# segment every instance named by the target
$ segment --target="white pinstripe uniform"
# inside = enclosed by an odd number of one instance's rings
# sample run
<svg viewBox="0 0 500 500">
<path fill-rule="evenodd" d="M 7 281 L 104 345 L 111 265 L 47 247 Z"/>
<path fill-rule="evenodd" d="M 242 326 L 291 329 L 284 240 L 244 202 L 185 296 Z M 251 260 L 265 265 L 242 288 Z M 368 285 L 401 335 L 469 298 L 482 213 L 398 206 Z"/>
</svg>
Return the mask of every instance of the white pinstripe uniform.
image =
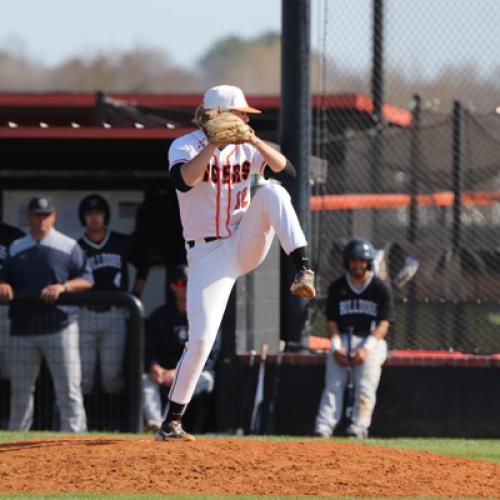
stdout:
<svg viewBox="0 0 500 500">
<path fill-rule="evenodd" d="M 170 393 L 170 400 L 184 405 L 189 402 L 218 330 L 232 287 L 238 277 L 255 269 L 264 259 L 276 234 L 284 251 L 288 254 L 307 243 L 287 191 L 277 184 L 263 185 L 250 203 L 250 175 L 262 173 L 266 163 L 263 157 L 251 144 L 229 145 L 221 149 L 216 149 L 207 166 L 203 179 L 187 192 L 177 192 L 185 241 L 194 241 L 194 246 L 187 249 L 188 273 L 187 307 L 189 326 L 189 338 L 177 369 L 177 374 Z M 201 130 L 179 138 L 172 143 L 169 153 L 170 168 L 188 162 L 197 156 L 207 146 L 207 139 Z M 207 237 L 217 237 L 214 241 L 204 242 Z"/>
</svg>

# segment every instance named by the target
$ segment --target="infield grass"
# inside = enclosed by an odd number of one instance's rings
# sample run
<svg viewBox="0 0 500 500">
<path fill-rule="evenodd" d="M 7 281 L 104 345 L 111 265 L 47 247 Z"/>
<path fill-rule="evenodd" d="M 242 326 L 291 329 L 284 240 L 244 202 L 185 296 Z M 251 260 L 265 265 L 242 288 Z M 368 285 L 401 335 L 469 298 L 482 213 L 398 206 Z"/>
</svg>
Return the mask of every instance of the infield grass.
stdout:
<svg viewBox="0 0 500 500">
<path fill-rule="evenodd" d="M 415 450 L 492 461 L 500 463 L 500 440 L 490 439 L 431 438 L 371 438 L 367 440 L 360 440 L 355 442 L 368 446 L 380 446 L 410 450 Z M 118 494 L 91 494 L 87 493 L 75 494 L 0 494 L 0 499 L 50 499 L 79 500 L 83 499 L 128 500 L 136 499 L 143 500 L 172 499 L 218 500 L 228 498 L 224 497 L 205 495 L 194 495 Z M 61 436 L 65 434 L 50 432 L 14 432 L 0 431 L 0 442 L 16 441 L 49 437 L 54 436 Z M 106 432 L 107 433 L 93 433 L 89 435 L 102 436 L 116 436 L 134 438 L 140 438 L 151 437 L 151 434 L 122 434 Z M 259 436 L 254 439 L 269 439 L 277 441 L 300 441 L 311 438 L 305 437 L 274 437 Z M 405 500 L 427 500 L 439 499 L 443 497 L 405 497 Z M 289 496 L 285 499 L 297 499 L 326 498 L 328 497 L 295 496 Z M 252 500 L 262 498 L 257 496 L 238 496 L 238 500 Z M 338 500 L 361 500 L 361 497 L 334 497 Z M 471 497 L 454 497 L 458 500 L 471 500 Z M 374 500 L 381 497 L 362 497 L 365 500 Z M 284 497 L 264 497 L 270 500 Z M 383 500 L 393 500 L 388 497 L 383 497 Z M 338 438 L 339 442 L 347 439 Z M 220 436 L 221 438 L 234 436 Z M 198 438 L 203 439 L 204 435 Z"/>
</svg>

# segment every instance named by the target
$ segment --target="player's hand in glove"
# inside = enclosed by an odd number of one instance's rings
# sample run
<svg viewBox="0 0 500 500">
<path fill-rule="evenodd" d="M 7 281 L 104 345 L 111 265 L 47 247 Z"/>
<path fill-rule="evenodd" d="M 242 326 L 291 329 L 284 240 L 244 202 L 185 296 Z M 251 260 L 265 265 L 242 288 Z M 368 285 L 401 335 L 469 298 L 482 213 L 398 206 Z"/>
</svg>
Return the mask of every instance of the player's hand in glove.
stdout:
<svg viewBox="0 0 500 500">
<path fill-rule="evenodd" d="M 222 112 L 219 115 L 212 119 L 207 121 L 203 126 L 205 132 L 210 142 L 220 145 L 235 144 L 242 144 L 251 141 L 255 134 L 253 129 L 240 118 L 231 112 Z"/>
</svg>

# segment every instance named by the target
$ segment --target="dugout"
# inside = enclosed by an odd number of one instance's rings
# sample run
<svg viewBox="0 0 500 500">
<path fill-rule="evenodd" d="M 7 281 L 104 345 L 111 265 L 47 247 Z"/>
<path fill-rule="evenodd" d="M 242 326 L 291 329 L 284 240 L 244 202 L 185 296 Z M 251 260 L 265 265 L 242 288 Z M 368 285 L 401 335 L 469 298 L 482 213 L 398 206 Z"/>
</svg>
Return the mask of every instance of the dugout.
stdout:
<svg viewBox="0 0 500 500">
<path fill-rule="evenodd" d="M 167 178 L 167 158 L 169 145 L 176 138 L 194 128 L 191 122 L 194 110 L 201 101 L 201 95 L 97 94 L 51 93 L 0 93 L 0 146 L 3 154 L 0 160 L 0 216 L 14 225 L 25 225 L 24 215 L 19 207 L 33 194 L 43 192 L 54 196 L 59 212 L 58 228 L 74 237 L 81 235 L 81 228 L 75 216 L 79 199 L 90 192 L 99 192 L 108 198 L 112 206 L 111 228 L 130 234 L 135 228 L 140 234 L 141 245 L 145 239 L 149 250 L 148 259 L 154 267 L 143 298 L 146 312 L 150 312 L 164 296 L 164 267 L 173 266 L 182 259 L 184 251 L 175 193 Z M 320 113 L 327 109 L 335 134 L 347 134 L 349 130 L 371 127 L 372 99 L 365 95 L 313 96 L 314 121 L 320 120 Z M 255 96 L 249 98 L 253 106 L 263 110 L 263 114 L 252 117 L 252 125 L 261 138 L 277 143 L 278 139 L 280 100 L 278 96 Z M 388 124 L 406 128 L 412 119 L 409 112 L 386 104 L 384 114 Z M 333 141 L 333 174 L 337 175 L 336 169 L 341 169 L 342 141 Z M 278 336 L 276 330 L 265 340 L 277 347 Z M 257 325 L 255 346 L 260 346 L 263 334 Z M 312 150 L 319 152 L 319 146 L 315 145 Z M 256 311 L 256 318 L 263 316 Z"/>
<path fill-rule="evenodd" d="M 137 230 L 148 242 L 148 257 L 153 268 L 143 299 L 147 313 L 162 302 L 164 297 L 165 268 L 175 265 L 182 257 L 183 247 L 175 195 L 167 176 L 167 154 L 171 141 L 193 128 L 191 121 L 194 109 L 201 101 L 201 95 L 172 95 L 106 94 L 99 92 L 95 94 L 53 93 L 0 93 L 0 145 L 2 152 L 0 160 L 0 216 L 7 222 L 25 228 L 23 204 L 34 194 L 43 193 L 53 196 L 59 214 L 58 229 L 74 237 L 80 236 L 82 230 L 76 216 L 79 199 L 90 192 L 98 192 L 107 197 L 112 207 L 112 229 L 127 233 Z M 233 297 L 226 318 L 225 331 L 229 332 L 223 340 L 223 362 L 229 366 L 236 350 L 235 332 L 244 337 L 250 328 L 248 320 L 236 328 L 238 314 L 253 315 L 254 346 L 266 340 L 276 349 L 279 336 L 279 290 L 268 287 L 269 270 L 278 266 L 264 267 L 252 286 L 267 296 L 249 309 Z M 350 130 L 371 127 L 372 100 L 363 94 L 313 97 L 314 120 L 319 119 L 320 109 L 327 109 L 334 118 L 335 134 L 345 134 Z M 280 101 L 278 96 L 249 97 L 250 104 L 264 111 L 253 119 L 252 124 L 261 138 L 274 142 L 278 140 Z M 406 128 L 412 117 L 408 112 L 386 105 L 383 111 L 388 124 Z M 219 384 L 218 393 L 225 397 L 235 389 L 236 378 L 228 378 L 229 387 Z M 269 318 L 262 310 L 269 311 L 271 301 L 274 307 L 273 328 L 269 329 Z M 342 151 L 335 148 L 334 155 L 341 165 Z M 279 251 L 270 256 L 275 259 L 279 258 Z"/>
</svg>

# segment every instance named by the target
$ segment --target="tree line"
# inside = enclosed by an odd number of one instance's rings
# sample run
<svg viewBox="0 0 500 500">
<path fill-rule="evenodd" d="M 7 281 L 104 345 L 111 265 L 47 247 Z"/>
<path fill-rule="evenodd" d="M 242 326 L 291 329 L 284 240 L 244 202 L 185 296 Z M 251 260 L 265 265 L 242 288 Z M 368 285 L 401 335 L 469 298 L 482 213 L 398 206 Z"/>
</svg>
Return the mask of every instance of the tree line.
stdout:
<svg viewBox="0 0 500 500">
<path fill-rule="evenodd" d="M 176 64 L 167 50 L 148 47 L 139 47 L 126 51 L 111 51 L 90 56 L 76 55 L 54 66 L 45 65 L 25 55 L 21 49 L 13 47 L 0 49 L 0 91 L 58 91 L 91 92 L 98 90 L 109 92 L 155 93 L 198 93 L 213 85 L 223 82 L 241 86 L 248 94 L 275 95 L 280 93 L 281 42 L 279 33 L 270 32 L 251 39 L 229 36 L 218 41 L 201 57 L 195 69 L 186 68 Z M 441 105 L 448 110 L 451 102 L 456 99 L 470 102 L 477 108 L 484 111 L 492 111 L 500 101 L 500 88 L 498 84 L 500 73 L 500 66 L 485 77 L 471 62 L 444 67 L 439 73 L 431 78 L 422 76 L 418 70 L 408 72 L 397 66 L 397 61 L 386 61 L 385 86 L 385 102 L 405 108 L 409 106 L 413 94 L 418 93 L 434 105 Z M 313 51 L 311 58 L 311 88 L 314 93 L 359 93 L 370 94 L 370 68 L 360 71 L 336 65 L 334 53 L 321 54 Z"/>
</svg>

